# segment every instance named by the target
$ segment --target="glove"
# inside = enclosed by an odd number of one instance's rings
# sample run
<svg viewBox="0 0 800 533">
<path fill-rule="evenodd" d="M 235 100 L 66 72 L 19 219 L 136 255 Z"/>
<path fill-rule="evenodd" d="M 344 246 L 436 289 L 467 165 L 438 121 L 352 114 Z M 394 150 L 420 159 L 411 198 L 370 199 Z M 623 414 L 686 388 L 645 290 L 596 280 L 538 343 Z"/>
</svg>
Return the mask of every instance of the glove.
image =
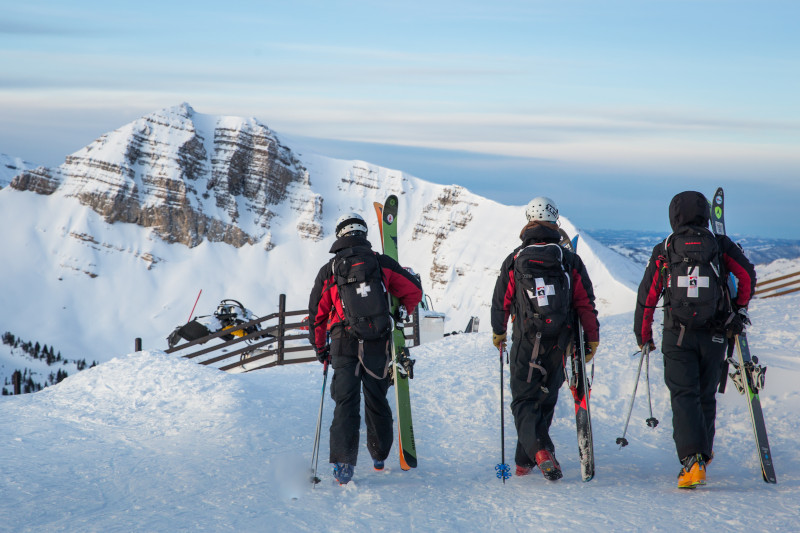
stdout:
<svg viewBox="0 0 800 533">
<path fill-rule="evenodd" d="M 495 347 L 499 349 L 505 349 L 507 333 L 504 332 L 500 334 L 493 333 L 492 341 Z"/>
<path fill-rule="evenodd" d="M 599 341 L 586 341 L 585 346 L 585 362 L 589 363 L 596 353 L 599 345 Z"/>
<path fill-rule="evenodd" d="M 319 362 L 323 364 L 330 359 L 330 345 L 326 345 L 322 348 L 315 348 L 316 356 Z"/>
<path fill-rule="evenodd" d="M 728 321 L 727 329 L 731 336 L 735 336 L 741 334 L 747 326 L 751 324 L 747 310 L 748 308 L 742 307 L 732 314 Z"/>
<path fill-rule="evenodd" d="M 643 350 L 646 345 L 647 347 L 647 351 L 648 353 L 654 351 L 656 348 L 655 344 L 652 339 L 650 339 L 643 345 L 639 345 L 639 350 Z"/>
</svg>

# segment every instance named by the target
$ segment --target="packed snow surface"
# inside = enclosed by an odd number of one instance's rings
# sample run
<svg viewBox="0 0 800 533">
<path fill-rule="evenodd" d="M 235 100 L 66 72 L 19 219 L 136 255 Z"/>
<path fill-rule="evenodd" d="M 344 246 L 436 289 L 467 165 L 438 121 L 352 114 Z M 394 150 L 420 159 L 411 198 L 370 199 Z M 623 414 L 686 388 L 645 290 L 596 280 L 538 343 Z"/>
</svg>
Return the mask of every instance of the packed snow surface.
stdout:
<svg viewBox="0 0 800 533">
<path fill-rule="evenodd" d="M 775 532 L 800 530 L 800 449 L 797 442 L 800 366 L 795 327 L 800 321 L 800 295 L 752 303 L 751 349 L 770 367 L 762 398 L 779 484 L 770 486 L 761 480 L 746 402 L 730 385 L 719 401 L 715 458 L 708 471 L 708 486 L 690 491 L 675 488 L 679 466 L 671 439 L 671 418 L 660 353 L 654 353 L 649 367 L 654 413 L 661 423 L 654 429 L 646 427 L 647 405 L 643 374 L 627 435 L 630 445 L 621 450 L 615 443 L 622 430 L 637 366 L 629 313 L 604 318 L 593 386 L 592 407 L 597 471 L 594 481 L 581 482 L 571 396 L 563 386 L 552 431 L 565 479 L 549 483 L 538 473 L 501 483 L 493 469 L 500 460 L 499 359 L 487 332 L 455 335 L 411 350 L 417 361 L 412 393 L 419 468 L 401 472 L 394 447 L 383 473 L 372 471 L 363 436 L 354 480 L 344 488 L 335 483 L 327 460 L 332 401 L 325 397 L 319 485 L 312 489 L 309 470 L 322 382 L 321 365 L 299 364 L 234 376 L 153 350 L 117 357 L 35 394 L 1 398 L 0 415 L 0 523 L 5 530 L 26 531 L 530 531 L 750 530 Z M 506 461 L 513 466 L 515 436 L 506 384 Z"/>
</svg>

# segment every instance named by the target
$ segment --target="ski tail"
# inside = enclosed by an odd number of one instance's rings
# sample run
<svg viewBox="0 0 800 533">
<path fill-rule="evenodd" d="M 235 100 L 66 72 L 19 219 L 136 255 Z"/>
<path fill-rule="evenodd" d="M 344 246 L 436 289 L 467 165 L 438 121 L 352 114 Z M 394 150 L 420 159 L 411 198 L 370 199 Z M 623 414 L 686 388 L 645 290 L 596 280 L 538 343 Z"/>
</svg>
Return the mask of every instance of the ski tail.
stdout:
<svg viewBox="0 0 800 533">
<path fill-rule="evenodd" d="M 570 388 L 574 398 L 576 414 L 576 425 L 579 456 L 583 481 L 589 481 L 593 479 L 595 472 L 594 453 L 589 400 L 591 393 L 590 385 L 586 372 L 584 339 L 582 327 L 578 325 L 580 349 L 575 351 L 572 357 L 573 373 Z"/>
</svg>

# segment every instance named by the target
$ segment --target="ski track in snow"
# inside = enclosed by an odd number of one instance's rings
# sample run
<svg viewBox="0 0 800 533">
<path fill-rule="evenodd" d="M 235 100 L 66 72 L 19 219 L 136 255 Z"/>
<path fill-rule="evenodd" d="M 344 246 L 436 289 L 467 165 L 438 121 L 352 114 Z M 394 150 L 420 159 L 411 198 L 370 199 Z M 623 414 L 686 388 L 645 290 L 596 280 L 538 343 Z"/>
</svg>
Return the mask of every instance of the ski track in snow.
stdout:
<svg viewBox="0 0 800 533">
<path fill-rule="evenodd" d="M 654 414 L 661 423 L 653 430 L 643 422 L 648 415 L 644 374 L 639 385 L 624 450 L 614 443 L 622 431 L 637 365 L 630 313 L 603 318 L 591 405 L 597 469 L 594 481 L 580 481 L 573 407 L 567 387 L 562 387 L 552 433 L 565 476 L 560 482 L 548 482 L 538 473 L 500 483 L 493 468 L 500 461 L 499 362 L 488 332 L 453 336 L 411 350 L 418 362 L 411 392 L 420 468 L 401 472 L 394 447 L 383 473 L 372 472 L 363 431 L 354 481 L 342 488 L 335 483 L 327 460 L 332 401 L 326 396 L 319 474 L 323 481 L 313 489 L 308 480 L 322 375 L 317 363 L 282 367 L 233 376 L 158 352 L 142 352 L 113 359 L 35 394 L 2 398 L 0 413 L 1 478 L 0 524 L 12 531 L 400 531 L 646 530 L 711 529 L 718 531 L 797 531 L 800 527 L 800 453 L 796 441 L 800 349 L 785 340 L 794 337 L 800 313 L 799 295 L 752 304 L 751 348 L 770 368 L 762 397 L 779 484 L 767 485 L 761 479 L 745 400 L 729 384 L 727 393 L 720 397 L 714 462 L 709 468 L 709 485 L 691 492 L 676 489 L 678 465 L 671 437 L 671 417 L 660 352 L 651 354 L 650 377 Z M 506 369 L 506 461 L 512 468 L 515 438 Z"/>
</svg>

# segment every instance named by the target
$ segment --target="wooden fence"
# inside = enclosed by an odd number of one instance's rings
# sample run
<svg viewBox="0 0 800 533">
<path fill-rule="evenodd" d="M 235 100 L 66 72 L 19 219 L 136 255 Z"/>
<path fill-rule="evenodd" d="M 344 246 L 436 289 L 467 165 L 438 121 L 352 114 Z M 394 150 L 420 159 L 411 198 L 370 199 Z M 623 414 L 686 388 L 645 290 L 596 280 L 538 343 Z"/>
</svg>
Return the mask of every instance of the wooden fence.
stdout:
<svg viewBox="0 0 800 533">
<path fill-rule="evenodd" d="M 216 366 L 221 370 L 231 372 L 246 372 L 279 365 L 302 363 L 316 361 L 316 354 L 308 339 L 308 332 L 300 329 L 309 325 L 301 319 L 286 321 L 298 317 L 302 317 L 308 314 L 308 310 L 286 311 L 286 295 L 280 294 L 277 312 L 238 325 L 230 329 L 218 331 L 204 337 L 173 346 L 164 352 L 177 354 L 188 359 L 196 359 L 199 364 Z M 404 325 L 406 339 L 412 341 L 414 346 L 419 344 L 419 312 L 415 310 L 412 321 Z M 245 330 L 253 326 L 261 328 L 246 335 L 227 340 L 221 338 L 230 335 L 233 330 Z M 217 339 L 223 342 L 206 347 L 200 346 Z M 137 349 L 141 349 L 137 338 Z"/>
<path fill-rule="evenodd" d="M 758 298 L 768 298 L 780 296 L 800 291 L 800 271 L 793 273 L 758 282 L 757 281 L 755 295 Z"/>
</svg>

